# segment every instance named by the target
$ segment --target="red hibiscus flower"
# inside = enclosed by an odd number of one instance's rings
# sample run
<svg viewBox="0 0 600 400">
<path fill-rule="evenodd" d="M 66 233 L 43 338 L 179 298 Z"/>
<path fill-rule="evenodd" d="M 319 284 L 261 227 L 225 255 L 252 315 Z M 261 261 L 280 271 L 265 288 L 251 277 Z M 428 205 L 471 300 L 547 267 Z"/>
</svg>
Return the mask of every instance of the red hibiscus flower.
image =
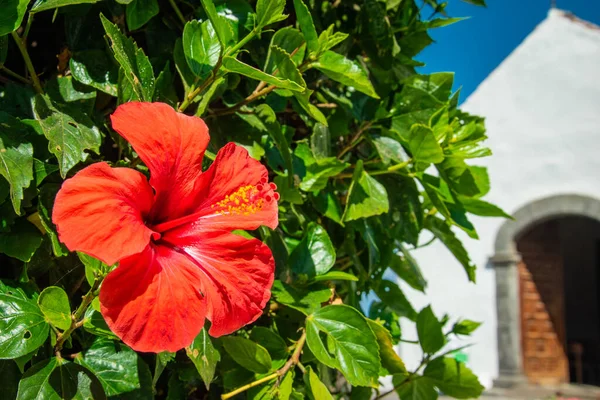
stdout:
<svg viewBox="0 0 600 400">
<path fill-rule="evenodd" d="M 100 291 L 101 311 L 110 329 L 134 350 L 150 352 L 176 351 L 190 344 L 204 326 L 205 317 L 211 321 L 209 334 L 215 337 L 231 333 L 258 318 L 270 297 L 270 290 L 274 277 L 274 261 L 270 249 L 258 239 L 248 239 L 230 232 L 236 229 L 252 230 L 264 225 L 274 229 L 278 225 L 277 195 L 274 183 L 269 183 L 267 170 L 241 147 L 230 142 L 219 151 L 214 162 L 204 173 L 201 169 L 203 156 L 209 141 L 208 129 L 201 119 L 178 113 L 166 104 L 132 102 L 120 106 L 111 117 L 113 128 L 130 143 L 150 171 L 150 182 L 138 171 L 127 168 L 112 168 L 103 161 L 86 167 L 64 183 L 56 197 L 53 216 L 60 238 L 69 249 L 85 252 L 110 265 L 118 261 L 120 265 L 106 276 Z"/>
</svg>

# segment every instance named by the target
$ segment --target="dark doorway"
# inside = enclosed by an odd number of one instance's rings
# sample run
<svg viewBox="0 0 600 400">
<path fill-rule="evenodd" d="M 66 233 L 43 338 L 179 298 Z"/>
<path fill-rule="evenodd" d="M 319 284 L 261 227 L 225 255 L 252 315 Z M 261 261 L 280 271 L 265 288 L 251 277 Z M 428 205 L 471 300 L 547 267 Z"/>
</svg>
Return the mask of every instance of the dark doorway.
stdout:
<svg viewBox="0 0 600 400">
<path fill-rule="evenodd" d="M 555 384 L 570 382 L 600 385 L 600 296 L 600 223 L 584 217 L 564 217 L 539 224 L 528 230 L 517 239 L 517 248 L 523 259 L 519 266 L 521 317 L 521 339 L 524 371 L 530 382 L 540 384 Z"/>
</svg>

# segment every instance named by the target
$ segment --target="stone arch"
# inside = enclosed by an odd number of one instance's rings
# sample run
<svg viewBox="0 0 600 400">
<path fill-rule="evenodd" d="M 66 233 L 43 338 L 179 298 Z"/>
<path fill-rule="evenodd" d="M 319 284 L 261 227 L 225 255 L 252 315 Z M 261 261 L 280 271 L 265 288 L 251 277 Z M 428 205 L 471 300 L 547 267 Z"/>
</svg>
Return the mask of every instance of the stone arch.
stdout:
<svg viewBox="0 0 600 400">
<path fill-rule="evenodd" d="M 529 203 L 522 207 L 513 214 L 515 221 L 506 221 L 499 230 L 495 242 L 494 254 L 489 261 L 490 266 L 495 269 L 496 283 L 497 331 L 499 368 L 499 378 L 495 381 L 495 385 L 501 387 L 510 387 L 526 382 L 523 373 L 520 337 L 520 318 L 518 264 L 521 259 L 516 247 L 517 238 L 533 226 L 555 218 L 570 216 L 581 216 L 600 221 L 600 200 L 588 196 L 572 194 L 566 194 L 543 198 Z"/>
</svg>

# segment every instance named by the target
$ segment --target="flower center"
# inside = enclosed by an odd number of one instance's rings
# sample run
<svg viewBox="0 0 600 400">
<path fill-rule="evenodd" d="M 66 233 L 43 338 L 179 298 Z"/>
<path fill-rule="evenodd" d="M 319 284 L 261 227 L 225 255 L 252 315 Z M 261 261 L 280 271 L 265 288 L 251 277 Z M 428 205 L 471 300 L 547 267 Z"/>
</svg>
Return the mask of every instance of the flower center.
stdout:
<svg viewBox="0 0 600 400">
<path fill-rule="evenodd" d="M 234 214 L 249 215 L 260 211 L 264 205 L 265 199 L 260 196 L 264 185 L 248 185 L 239 188 L 238 190 L 228 195 L 222 200 L 212 205 L 211 208 L 216 209 L 216 213 L 221 215 L 228 214 Z"/>
</svg>

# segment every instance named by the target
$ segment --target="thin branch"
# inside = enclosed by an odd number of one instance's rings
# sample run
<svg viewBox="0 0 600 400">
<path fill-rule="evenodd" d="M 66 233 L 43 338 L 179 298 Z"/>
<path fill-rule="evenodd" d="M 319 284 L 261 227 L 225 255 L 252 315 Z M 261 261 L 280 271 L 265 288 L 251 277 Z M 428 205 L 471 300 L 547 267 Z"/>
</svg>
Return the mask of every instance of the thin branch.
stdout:
<svg viewBox="0 0 600 400">
<path fill-rule="evenodd" d="M 295 349 L 292 355 L 283 367 L 272 374 L 252 382 L 237 389 L 228 393 L 223 394 L 221 397 L 222 400 L 228 399 L 251 388 L 262 384 L 271 380 L 283 377 L 291 368 L 300 363 L 300 357 L 304 345 L 306 340 L 306 333 L 303 329 L 303 332 L 296 344 Z"/>
<path fill-rule="evenodd" d="M 2 71 L 7 75 L 20 81 L 26 84 L 31 84 L 31 81 L 20 75 L 9 69 L 3 65 L 0 65 L 0 71 Z"/>
<path fill-rule="evenodd" d="M 32 81 L 35 91 L 40 94 L 43 94 L 43 90 L 40 83 L 39 78 L 36 73 L 24 42 L 18 34 L 14 30 L 11 34 L 21 53 L 25 63 L 28 71 L 31 76 Z"/>
<path fill-rule="evenodd" d="M 361 135 L 365 132 L 372 126 L 373 122 L 372 121 L 363 125 L 356 133 L 351 139 L 349 144 L 342 149 L 336 158 L 340 158 L 349 151 L 362 140 Z"/>
<path fill-rule="evenodd" d="M 271 85 L 257 92 L 250 95 L 244 100 L 229 108 L 220 110 L 215 110 L 213 114 L 209 115 L 213 117 L 227 115 L 236 113 L 240 109 L 258 98 L 267 94 L 274 90 L 276 87 L 275 85 Z"/>
<path fill-rule="evenodd" d="M 169 0 L 169 2 L 171 6 L 180 20 L 183 23 L 184 27 L 187 22 L 181 11 L 174 0 Z"/>
</svg>

